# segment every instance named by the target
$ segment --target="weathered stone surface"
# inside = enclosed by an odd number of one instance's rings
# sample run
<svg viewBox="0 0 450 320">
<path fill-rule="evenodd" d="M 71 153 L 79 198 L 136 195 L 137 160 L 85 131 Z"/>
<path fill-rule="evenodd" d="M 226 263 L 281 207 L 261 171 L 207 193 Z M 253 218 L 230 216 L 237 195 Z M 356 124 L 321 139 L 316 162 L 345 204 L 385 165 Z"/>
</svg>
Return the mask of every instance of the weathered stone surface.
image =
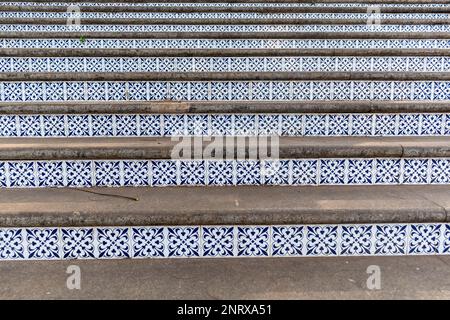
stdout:
<svg viewBox="0 0 450 320">
<path fill-rule="evenodd" d="M 450 221 L 450 186 L 370 186 L 268 187 L 183 187 L 149 188 L 35 189 L 0 189 L 0 226 L 24 227 L 29 226 L 82 226 L 177 225 L 244 224 L 273 224 L 375 223 L 440 222 Z M 138 198 L 137 201 L 126 197 Z"/>
</svg>

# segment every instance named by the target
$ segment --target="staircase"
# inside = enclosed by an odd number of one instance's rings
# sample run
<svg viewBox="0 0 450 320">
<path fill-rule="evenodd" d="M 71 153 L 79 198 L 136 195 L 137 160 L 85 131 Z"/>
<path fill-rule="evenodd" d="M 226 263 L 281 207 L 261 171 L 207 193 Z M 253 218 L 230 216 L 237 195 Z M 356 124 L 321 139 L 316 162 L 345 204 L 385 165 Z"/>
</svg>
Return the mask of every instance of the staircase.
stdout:
<svg viewBox="0 0 450 320">
<path fill-rule="evenodd" d="M 184 1 L 170 2 L 101 0 L 80 2 L 39 0 L 0 3 L 0 260 L 243 257 L 425 255 L 448 254 L 450 250 L 450 4 L 450 0 L 344 0 L 255 2 L 251 0 L 220 2 Z"/>
</svg>

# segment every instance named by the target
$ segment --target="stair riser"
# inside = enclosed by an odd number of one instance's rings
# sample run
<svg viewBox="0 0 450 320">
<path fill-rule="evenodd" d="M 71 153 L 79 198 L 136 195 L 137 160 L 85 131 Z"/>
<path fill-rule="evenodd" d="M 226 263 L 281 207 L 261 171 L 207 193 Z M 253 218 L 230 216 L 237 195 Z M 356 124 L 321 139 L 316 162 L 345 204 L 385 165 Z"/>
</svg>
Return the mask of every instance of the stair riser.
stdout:
<svg viewBox="0 0 450 320">
<path fill-rule="evenodd" d="M 370 33 L 365 36 L 370 39 L 370 34 L 377 33 L 391 33 L 400 32 L 405 33 L 405 36 L 412 32 L 425 32 L 429 33 L 436 32 L 444 33 L 450 31 L 450 26 L 446 25 L 382 25 L 376 26 L 362 24 L 364 25 L 159 25 L 155 24 L 151 25 L 89 25 L 83 24 L 79 26 L 55 25 L 23 24 L 2 24 L 0 27 L 0 32 L 5 32 L 4 36 L 14 37 L 14 34 L 8 35 L 9 32 L 27 32 L 29 38 L 33 36 L 30 32 L 74 33 L 85 32 L 96 32 L 100 33 L 115 32 L 130 32 L 139 33 L 162 32 L 209 33 L 213 32 L 218 33 L 241 33 L 245 32 L 262 33 L 272 32 L 283 33 L 292 33 L 292 36 L 299 32 L 306 33 L 314 33 L 327 32 L 329 37 L 333 37 L 333 33 L 347 33 L 347 37 L 354 33 Z M 385 34 L 384 37 L 390 36 Z"/>
<path fill-rule="evenodd" d="M 159 137 L 182 136 L 275 136 L 315 136 L 319 137 L 338 136 L 450 136 L 450 113 L 432 113 L 414 114 L 276 114 L 268 115 L 246 114 L 234 114 L 156 115 L 131 114 L 127 115 L 106 114 L 50 115 L 16 115 L 0 116 L 0 137 Z"/>
<path fill-rule="evenodd" d="M 7 102 L 48 101 L 314 101 L 369 100 L 392 101 L 443 101 L 450 100 L 450 81 L 410 81 L 406 82 L 382 81 L 373 82 L 367 81 L 250 81 L 243 82 L 237 81 L 230 82 L 224 81 L 173 82 L 157 81 L 123 82 L 119 81 L 111 82 L 0 82 L 0 101 Z"/>
<path fill-rule="evenodd" d="M 201 3 L 188 2 L 186 3 L 173 3 L 155 2 L 151 3 L 141 2 L 132 3 L 110 2 L 78 2 L 78 6 L 85 6 L 108 7 L 112 6 L 137 7 L 207 7 L 205 8 L 214 7 L 233 8 L 237 7 L 250 8 L 269 8 L 273 7 L 277 8 L 281 7 L 294 8 L 298 7 L 303 8 L 312 8 L 310 7 L 319 8 L 339 7 L 346 8 L 356 8 L 372 6 L 368 3 L 284 3 L 231 3 L 221 3 L 217 2 Z M 377 3 L 376 5 L 382 8 L 434 8 L 447 7 L 447 4 L 433 3 L 425 3 L 407 4 L 403 3 L 399 4 L 391 3 Z M 69 2 L 31 2 L 3 2 L 2 5 L 29 6 L 40 6 L 67 7 Z"/>
<path fill-rule="evenodd" d="M 225 226 L 155 226 L 63 228 L 0 228 L 0 260 L 39 260 L 84 259 L 159 258 L 215 258 L 250 257 L 282 257 L 365 256 L 430 255 L 450 254 L 450 225 L 443 223 L 416 223 L 412 224 L 361 224 L 339 225 L 275 225 L 263 226 L 259 225 Z"/>
<path fill-rule="evenodd" d="M 413 39 L 393 40 L 373 40 L 369 39 L 359 40 L 360 39 L 352 40 L 345 39 L 339 40 L 300 40 L 296 39 L 292 40 L 281 39 L 277 40 L 270 39 L 252 39 L 248 40 L 228 39 L 145 39 L 88 39 L 84 41 L 80 39 L 0 39 L 0 48 L 26 48 L 49 49 L 53 48 L 60 49 L 78 48 L 93 49 L 97 48 L 106 49 L 450 49 L 450 40 L 417 40 Z"/>
<path fill-rule="evenodd" d="M 280 57 L 240 58 L 234 57 L 206 58 L 81 58 L 0 58 L 0 73 L 22 73 L 26 72 L 37 73 L 56 73 L 67 72 L 71 73 L 88 72 L 202 72 L 450 72 L 450 57 L 444 57 Z"/>
<path fill-rule="evenodd" d="M 449 19 L 449 14 L 441 13 L 381 13 L 377 14 L 367 13 L 266 13 L 262 14 L 258 13 L 170 13 L 164 12 L 160 13 L 126 12 L 113 13 L 85 12 L 76 13 L 81 19 L 99 18 L 112 19 L 198 19 L 281 19 L 285 20 L 296 19 L 315 19 L 319 20 L 326 19 L 401 19 L 413 20 L 418 19 L 422 20 Z M 59 12 L 0 12 L 0 18 L 53 18 L 57 19 L 66 18 L 73 18 L 75 13 Z"/>
<path fill-rule="evenodd" d="M 14 161 L 0 162 L 0 188 L 34 188 L 57 187 L 90 187 L 151 186 L 155 187 L 172 186 L 203 186 L 278 185 L 294 186 L 299 185 L 400 185 L 429 184 L 450 184 L 450 158 L 378 158 L 376 159 L 322 159 L 272 160 L 146 160 L 107 160 L 27 161 Z"/>
</svg>

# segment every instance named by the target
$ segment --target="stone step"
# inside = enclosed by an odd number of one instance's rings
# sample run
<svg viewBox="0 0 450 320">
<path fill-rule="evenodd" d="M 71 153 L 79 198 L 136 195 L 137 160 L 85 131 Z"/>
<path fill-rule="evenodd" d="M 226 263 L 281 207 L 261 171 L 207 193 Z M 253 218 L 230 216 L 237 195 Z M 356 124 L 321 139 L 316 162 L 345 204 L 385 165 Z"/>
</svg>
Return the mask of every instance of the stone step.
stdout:
<svg viewBox="0 0 450 320">
<path fill-rule="evenodd" d="M 238 257 L 339 256 L 445 254 L 449 252 L 450 227 L 447 216 L 449 193 L 449 186 L 429 186 L 425 188 L 418 186 L 384 186 L 372 187 L 357 186 L 341 188 L 327 187 L 305 188 L 253 187 L 176 189 L 123 188 L 112 190 L 97 189 L 87 190 L 76 189 L 18 190 L 0 190 L 0 198 L 7 202 L 0 210 L 2 254 L 0 260 L 109 259 L 113 258 Z"/>
<path fill-rule="evenodd" d="M 213 18 L 208 19 L 204 18 L 131 18 L 82 18 L 83 24 L 90 24 L 99 25 L 104 24 L 113 25 L 131 25 L 164 24 L 170 25 L 177 24 L 187 25 L 185 24 L 212 25 L 245 24 L 255 25 L 266 24 L 278 24 L 282 25 L 299 24 L 307 25 L 314 24 L 319 24 L 326 25 L 333 24 L 340 25 L 355 24 L 353 25 L 367 24 L 368 18 L 357 18 L 349 19 L 345 18 L 337 19 L 323 18 L 310 19 L 294 18 L 290 19 L 278 18 L 236 18 L 232 19 L 226 18 L 221 19 Z M 67 18 L 49 18 L 37 17 L 35 18 L 5 17 L 0 21 L 5 24 L 42 24 L 46 25 L 67 24 Z M 437 25 L 446 25 L 450 24 L 448 17 L 424 19 L 410 19 L 406 18 L 386 18 L 382 20 L 384 24 L 413 25 L 422 25 L 426 24 Z"/>
<path fill-rule="evenodd" d="M 187 13 L 201 12 L 210 13 L 235 12 L 239 13 L 244 12 L 271 13 L 367 13 L 374 6 L 370 4 L 338 4 L 333 6 L 333 4 L 311 3 L 256 3 L 252 4 L 246 3 L 145 3 L 85 3 L 78 3 L 81 12 L 164 12 Z M 10 11 L 23 12 L 66 12 L 68 8 L 68 3 L 60 3 L 56 2 L 48 3 L 18 2 L 8 2 L 0 4 L 0 11 L 6 12 Z M 450 12 L 450 8 L 441 4 L 403 5 L 396 5 L 382 4 L 378 3 L 376 6 L 380 8 L 383 13 L 446 13 Z"/>
<path fill-rule="evenodd" d="M 279 136 L 340 137 L 355 136 L 368 137 L 385 136 L 412 137 L 441 136 L 450 137 L 450 113 L 445 113 L 340 113 L 322 114 L 318 113 L 262 114 L 249 113 L 181 114 L 56 114 L 0 115 L 0 137 L 66 137 L 70 138 L 111 137 L 163 137 L 186 136 L 261 136 L 274 135 Z"/>
<path fill-rule="evenodd" d="M 126 72 L 130 73 L 151 72 L 175 72 L 179 73 L 196 72 L 218 72 L 222 73 L 233 72 L 275 72 L 279 73 L 288 72 L 325 72 L 325 77 L 332 72 L 371 72 L 375 78 L 377 73 L 393 72 L 397 73 L 412 72 L 450 72 L 450 57 L 336 57 L 330 56 L 316 57 L 306 57 L 250 57 L 246 58 L 238 57 L 176 58 L 170 57 L 148 58 L 124 57 L 119 58 L 97 57 L 79 58 L 75 57 L 59 58 L 25 57 L 0 58 L 0 73 L 11 73 L 10 76 L 19 75 L 23 73 L 43 73 L 74 72 L 78 73 L 87 72 L 112 72 L 117 73 Z M 274 79 L 279 74 L 273 74 Z"/>
<path fill-rule="evenodd" d="M 367 29 L 361 31 L 348 28 L 350 32 L 345 31 L 341 32 L 337 29 L 329 33 L 325 31 L 306 30 L 301 32 L 293 31 L 286 32 L 269 30 L 271 31 L 246 32 L 247 27 L 239 26 L 235 32 L 204 30 L 191 32 L 186 30 L 189 26 L 182 26 L 183 31 L 158 32 L 152 32 L 144 31 L 138 32 L 102 31 L 96 25 L 94 31 L 79 31 L 75 29 L 71 31 L 46 31 L 32 32 L 25 29 L 51 29 L 40 25 L 35 28 L 31 25 L 24 27 L 18 24 L 18 28 L 26 30 L 17 32 L 13 31 L 0 32 L 0 37 L 4 39 L 3 44 L 7 47 L 20 43 L 19 39 L 23 39 L 23 42 L 28 42 L 33 43 L 32 39 L 42 40 L 47 42 L 51 39 L 62 39 L 54 42 L 57 43 L 69 39 L 79 42 L 82 48 L 84 44 L 87 49 L 90 42 L 100 41 L 100 39 L 110 39 L 116 41 L 118 36 L 118 32 L 120 32 L 120 39 L 133 41 L 135 39 L 157 39 L 157 41 L 173 39 L 198 39 L 202 41 L 212 40 L 213 42 L 219 39 L 228 40 L 237 39 L 241 41 L 247 39 L 255 40 L 258 39 L 266 39 L 273 42 L 287 43 L 283 40 L 304 39 L 308 40 L 315 39 L 325 39 L 351 42 L 350 39 L 362 39 L 362 41 L 378 43 L 389 43 L 388 39 L 392 39 L 394 44 L 396 39 L 401 39 L 405 41 L 409 39 L 425 39 L 429 40 L 440 39 L 450 39 L 450 26 L 444 26 L 440 25 L 435 28 L 428 26 L 419 25 L 415 28 L 409 25 L 402 28 L 386 28 L 389 32 Z M 168 29 L 178 29 L 170 25 Z M 2 29 L 13 29 L 9 26 Z M 312 41 L 312 43 L 323 43 L 322 42 Z M 427 31 L 431 29 L 436 29 L 429 32 Z M 260 30 L 265 29 L 258 26 Z M 228 25 L 225 29 L 230 29 Z M 420 30 L 415 33 L 414 30 Z M 361 41 L 352 41 L 357 43 Z"/>
<path fill-rule="evenodd" d="M 107 71 L 101 72 L 93 70 L 85 72 L 35 72 L 0 72 L 0 81 L 70 81 L 96 82 L 101 81 L 137 81 L 141 82 L 148 81 L 219 81 L 280 81 L 380 81 L 384 82 L 389 81 L 436 81 L 441 82 L 450 80 L 450 72 L 389 72 L 379 71 L 335 72 L 325 72 L 321 71 L 317 72 L 300 71 L 290 72 L 263 72 L 180 72 L 115 72 Z"/>
<path fill-rule="evenodd" d="M 178 101 L 96 101 L 92 102 L 86 101 L 42 102 L 0 102 L 0 115 L 27 115 L 94 114 L 106 114 L 110 113 L 119 114 L 201 114 L 240 114 L 244 113 L 267 114 L 284 114 L 295 113 L 299 114 L 308 113 L 312 114 L 323 113 L 351 113 L 355 114 L 370 113 L 450 113 L 450 104 L 446 101 L 361 101 L 253 101 Z"/>
<path fill-rule="evenodd" d="M 212 142 L 223 143 L 223 145 L 217 145 L 217 158 L 221 159 L 226 156 L 232 158 L 241 158 L 251 155 L 262 159 L 275 155 L 276 150 L 270 147 L 270 143 L 276 143 L 280 159 L 311 158 L 353 158 L 390 157 L 394 158 L 405 157 L 450 157 L 450 146 L 448 137 L 279 137 L 279 141 L 274 141 L 274 136 L 267 139 L 269 144 L 267 152 L 258 154 L 262 147 L 260 143 L 266 136 L 258 140 L 247 137 L 230 137 L 231 148 L 225 149 L 225 139 L 219 136 L 213 140 L 203 139 L 197 140 L 193 137 L 176 138 L 164 137 L 116 138 L 92 137 L 88 139 L 78 138 L 10 138 L 1 140 L 0 155 L 0 160 L 23 160 L 102 159 L 106 160 L 119 159 L 169 159 L 174 156 L 178 157 L 182 156 L 178 151 L 185 151 L 184 158 L 189 159 L 198 154 L 189 153 L 194 143 L 201 143 L 197 146 L 206 158 L 211 157 L 208 153 L 213 145 L 209 146 Z M 219 148 L 224 148 L 225 152 L 223 156 L 219 155 Z M 235 154 L 242 151 L 243 154 Z"/>
<path fill-rule="evenodd" d="M 427 223 L 450 222 L 447 212 L 450 208 L 450 185 L 420 186 L 359 186 L 282 187 L 274 186 L 257 186 L 180 188 L 175 187 L 159 188 L 138 188 L 126 187 L 110 189 L 101 188 L 79 189 L 70 188 L 48 189 L 0 189 L 0 227 L 69 227 L 167 225 L 248 225 L 320 224 Z"/>
</svg>

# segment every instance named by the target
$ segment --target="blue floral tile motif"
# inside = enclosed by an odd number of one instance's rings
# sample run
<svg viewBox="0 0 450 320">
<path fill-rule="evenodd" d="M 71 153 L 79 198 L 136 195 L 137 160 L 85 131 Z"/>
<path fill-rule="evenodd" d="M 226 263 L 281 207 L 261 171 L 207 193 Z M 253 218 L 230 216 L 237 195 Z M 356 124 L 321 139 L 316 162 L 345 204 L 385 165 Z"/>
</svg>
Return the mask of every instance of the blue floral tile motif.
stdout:
<svg viewBox="0 0 450 320">
<path fill-rule="evenodd" d="M 411 184 L 423 184 L 427 183 L 428 169 L 428 159 L 405 159 L 403 167 L 403 182 Z"/>
<path fill-rule="evenodd" d="M 195 257 L 200 255 L 199 250 L 200 234 L 199 227 L 173 227 L 168 229 L 168 234 L 167 238 L 168 248 L 168 257 Z"/>
<path fill-rule="evenodd" d="M 93 136 L 103 136 L 107 137 L 114 136 L 113 121 L 113 116 L 111 115 L 93 115 L 91 116 L 92 126 L 92 132 Z"/>
<path fill-rule="evenodd" d="M 327 134 L 331 136 L 346 136 L 350 134 L 350 115 L 334 114 L 330 114 L 328 117 L 328 132 Z"/>
<path fill-rule="evenodd" d="M 38 184 L 41 187 L 60 187 L 65 186 L 64 171 L 63 161 L 54 161 L 52 162 L 37 162 L 37 166 Z"/>
<path fill-rule="evenodd" d="M 152 161 L 152 186 L 172 186 L 177 185 L 177 161 Z"/>
<path fill-rule="evenodd" d="M 395 136 L 396 134 L 396 117 L 395 115 L 387 114 L 379 114 L 381 115 L 376 115 L 375 122 L 375 135 L 384 136 Z"/>
<path fill-rule="evenodd" d="M 97 228 L 98 255 L 98 258 L 130 258 L 130 245 L 129 228 L 116 228 L 112 227 L 110 228 Z"/>
<path fill-rule="evenodd" d="M 4 162 L 0 162 L 0 187 L 7 187 L 7 181 L 6 164 Z"/>
<path fill-rule="evenodd" d="M 221 161 L 207 160 L 208 172 L 208 185 L 222 186 L 227 185 L 234 185 L 234 161 Z"/>
<path fill-rule="evenodd" d="M 67 185 L 71 187 L 87 187 L 92 186 L 92 161 L 66 161 L 66 165 Z"/>
<path fill-rule="evenodd" d="M 439 114 L 422 114 L 421 123 L 421 135 L 442 135 L 443 133 L 443 123 L 445 115 Z"/>
<path fill-rule="evenodd" d="M 372 129 L 374 128 L 373 123 L 373 117 L 372 115 L 362 114 L 352 114 L 351 121 L 351 134 L 354 136 L 372 136 Z"/>
<path fill-rule="evenodd" d="M 420 118 L 421 118 L 419 114 L 402 114 L 400 115 L 399 116 L 398 133 L 399 135 L 410 136 L 414 136 L 419 135 L 420 129 Z"/>
<path fill-rule="evenodd" d="M 450 183 L 450 161 L 449 161 L 445 159 L 431 159 L 431 164 L 430 183 L 435 184 L 446 184 Z"/>
<path fill-rule="evenodd" d="M 84 137 L 89 136 L 91 135 L 90 128 L 90 116 L 86 115 L 68 115 L 67 117 L 68 129 L 68 135 L 72 137 Z"/>
<path fill-rule="evenodd" d="M 238 256 L 269 256 L 269 227 L 263 226 L 252 226 L 250 227 L 238 227 Z"/>
<path fill-rule="evenodd" d="M 277 136 L 280 134 L 279 125 L 280 121 L 279 120 L 279 116 L 277 115 L 258 115 L 257 119 L 258 123 L 258 135 L 267 136 Z"/>
<path fill-rule="evenodd" d="M 367 255 L 371 253 L 372 241 L 372 226 L 368 225 L 354 225 L 350 226 L 342 226 L 341 230 L 340 253 L 342 255 Z"/>
<path fill-rule="evenodd" d="M 183 161 L 179 163 L 180 177 L 180 185 L 205 185 L 205 161 Z"/>
<path fill-rule="evenodd" d="M 133 227 L 132 230 L 133 257 L 137 258 L 154 257 L 164 257 L 164 247 L 165 249 L 164 240 L 164 228 L 160 227 Z"/>
<path fill-rule="evenodd" d="M 137 115 L 115 115 L 115 121 L 116 131 L 115 136 L 121 136 L 125 137 L 136 136 L 138 135 L 137 118 Z"/>
<path fill-rule="evenodd" d="M 325 159 L 320 161 L 320 183 L 325 185 L 326 184 L 345 184 L 345 160 L 341 159 Z"/>
<path fill-rule="evenodd" d="M 377 225 L 375 233 L 375 249 L 374 253 L 377 255 L 381 254 L 384 255 L 401 255 L 406 253 L 407 237 L 407 225 L 396 224 L 398 225 Z"/>
<path fill-rule="evenodd" d="M 234 116 L 234 134 L 237 136 L 253 136 L 257 135 L 256 121 L 257 117 L 254 115 L 239 115 L 239 114 Z"/>
<path fill-rule="evenodd" d="M 152 115 L 140 114 L 123 115 L 121 114 L 35 115 L 0 116 L 0 137 L 39 137 L 43 136 L 56 137 L 119 137 L 140 136 L 144 137 L 165 136 L 262 136 L 349 136 L 429 136 L 450 135 L 449 124 L 445 120 L 448 114 L 417 114 L 399 113 L 397 114 L 270 114 L 265 115 L 245 114 L 175 114 Z"/>
<path fill-rule="evenodd" d="M 444 226 L 444 237 L 443 242 L 442 253 L 448 254 L 450 251 L 450 225 L 446 224 Z"/>
<path fill-rule="evenodd" d="M 247 160 L 249 161 L 241 161 L 237 160 L 236 163 L 236 185 L 256 185 L 260 184 L 261 176 L 261 170 L 259 161 Z"/>
<path fill-rule="evenodd" d="M 209 134 L 208 129 L 209 125 L 208 120 L 208 116 L 206 115 L 187 115 L 187 135 L 194 136 L 205 136 Z"/>
<path fill-rule="evenodd" d="M 303 122 L 302 118 L 304 118 L 300 115 L 282 115 L 281 122 L 281 135 L 284 136 L 302 136 L 303 134 L 302 130 L 303 128 Z"/>
<path fill-rule="evenodd" d="M 140 132 L 141 136 L 146 136 L 150 137 L 157 136 L 161 136 L 161 116 L 157 115 L 139 115 Z"/>
<path fill-rule="evenodd" d="M 272 256 L 293 256 L 302 255 L 303 245 L 303 238 L 304 226 L 272 226 Z"/>
<path fill-rule="evenodd" d="M 185 118 L 183 115 L 165 115 L 163 116 L 164 126 L 164 136 L 182 136 L 186 135 L 186 131 Z"/>
<path fill-rule="evenodd" d="M 146 186 L 150 185 L 150 167 L 148 161 L 142 161 L 136 160 L 138 161 L 123 161 L 123 176 L 124 186 Z"/>
<path fill-rule="evenodd" d="M 36 185 L 36 180 L 34 166 L 34 162 L 9 162 L 9 173 L 10 183 L 11 187 L 32 187 Z"/>
<path fill-rule="evenodd" d="M 289 175 L 290 169 L 290 161 L 286 160 L 272 160 L 268 161 L 264 161 L 263 165 L 263 169 L 261 173 L 263 177 L 265 184 L 270 185 L 289 185 L 290 179 Z"/>
<path fill-rule="evenodd" d="M 304 134 L 307 136 L 326 136 L 327 127 L 326 126 L 327 122 L 326 119 L 326 115 L 305 115 L 305 130 Z"/>
<path fill-rule="evenodd" d="M 234 255 L 234 227 L 223 227 L 219 226 L 217 227 L 203 227 L 202 230 L 203 256 L 219 257 L 232 256 Z"/>
<path fill-rule="evenodd" d="M 0 260 L 4 260 L 23 259 L 25 258 L 25 252 L 23 242 L 23 238 L 22 229 L 0 229 Z"/>
<path fill-rule="evenodd" d="M 2 102 L 29 101 L 127 101 L 131 100 L 160 101 L 172 100 L 179 101 L 303 101 L 361 100 L 396 101 L 428 100 L 445 101 L 450 99 L 450 91 L 448 82 L 444 81 L 399 82 L 385 81 L 376 81 L 372 82 L 360 81 L 259 81 L 247 82 L 243 81 L 179 82 L 150 81 L 130 82 L 104 82 L 100 81 L 92 82 L 24 82 L 15 83 L 4 82 L 0 84 L 3 88 Z M 395 127 L 388 115 L 377 121 L 379 134 L 386 135 L 391 135 Z M 319 45 L 331 44 L 345 47 L 346 42 L 354 44 L 356 40 L 343 40 L 339 42 L 326 40 L 312 40 Z M 304 47 L 306 42 L 310 48 L 310 40 L 287 40 L 276 40 L 284 42 L 287 47 L 293 48 L 297 45 Z M 205 42 L 200 47 L 211 48 L 211 41 L 219 43 L 228 42 L 232 47 L 243 40 L 231 39 L 226 41 L 208 40 L 199 40 Z M 153 40 L 130 40 L 132 44 L 139 44 L 144 48 L 150 48 Z M 155 40 L 159 47 L 166 49 L 172 40 Z M 246 42 L 260 44 L 253 47 L 258 47 L 262 44 L 271 45 L 270 40 L 252 40 Z M 50 44 L 38 38 L 37 46 L 50 45 L 63 39 L 53 39 Z M 195 40 L 174 39 L 187 43 L 193 43 L 198 47 L 199 41 Z M 98 39 L 105 43 L 112 42 L 125 44 L 120 40 L 110 40 Z M 8 46 L 7 42 L 15 39 L 3 39 L 1 44 Z M 416 42 L 418 47 L 423 48 L 423 39 Z M 365 43 L 376 43 L 378 40 L 370 40 Z M 90 40 L 91 45 L 98 40 Z M 398 40 L 410 42 L 415 40 Z M 445 41 L 444 48 L 449 45 Z"/>
<path fill-rule="evenodd" d="M 0 117 L 0 136 L 5 137 L 16 137 L 17 135 L 16 117 L 14 116 L 9 116 L 3 115 L 1 116 Z"/>
<path fill-rule="evenodd" d="M 311 256 L 316 255 L 326 256 L 329 255 L 337 255 L 338 226 L 319 226 L 308 226 L 306 236 L 307 240 L 306 249 L 306 254 Z"/>
<path fill-rule="evenodd" d="M 292 185 L 317 185 L 318 165 L 318 160 L 292 160 Z"/>
<path fill-rule="evenodd" d="M 349 159 L 348 162 L 348 184 L 371 184 L 373 176 L 373 160 L 367 159 L 369 160 L 363 159 Z"/>
<path fill-rule="evenodd" d="M 28 255 L 28 259 L 56 259 L 60 258 L 59 247 L 59 240 L 58 229 L 54 228 L 34 228 L 32 229 L 26 229 L 26 239 Z"/>
<path fill-rule="evenodd" d="M 46 115 L 42 117 L 43 121 L 43 135 L 45 136 L 52 137 L 56 137 L 65 136 L 65 121 L 64 116 L 48 115 Z"/>
<path fill-rule="evenodd" d="M 408 252 L 410 254 L 433 254 L 438 253 L 441 233 L 441 224 L 418 224 L 416 225 L 410 225 L 410 233 L 408 247 L 409 247 Z"/>
<path fill-rule="evenodd" d="M 96 186 L 121 186 L 121 170 L 120 165 L 121 165 L 120 161 L 94 161 L 95 173 Z"/>
<path fill-rule="evenodd" d="M 398 159 L 377 159 L 375 163 L 375 184 L 396 184 L 400 183 L 401 167 L 401 161 Z"/>
<path fill-rule="evenodd" d="M 62 243 L 63 259 L 80 259 L 95 258 L 94 233 L 94 228 L 64 228 L 61 230 L 62 234 Z"/>
<path fill-rule="evenodd" d="M 234 126 L 233 115 L 222 115 L 218 114 L 220 115 L 211 115 L 210 128 L 210 132 L 212 136 L 229 136 L 233 135 L 234 131 L 233 126 Z"/>
</svg>

